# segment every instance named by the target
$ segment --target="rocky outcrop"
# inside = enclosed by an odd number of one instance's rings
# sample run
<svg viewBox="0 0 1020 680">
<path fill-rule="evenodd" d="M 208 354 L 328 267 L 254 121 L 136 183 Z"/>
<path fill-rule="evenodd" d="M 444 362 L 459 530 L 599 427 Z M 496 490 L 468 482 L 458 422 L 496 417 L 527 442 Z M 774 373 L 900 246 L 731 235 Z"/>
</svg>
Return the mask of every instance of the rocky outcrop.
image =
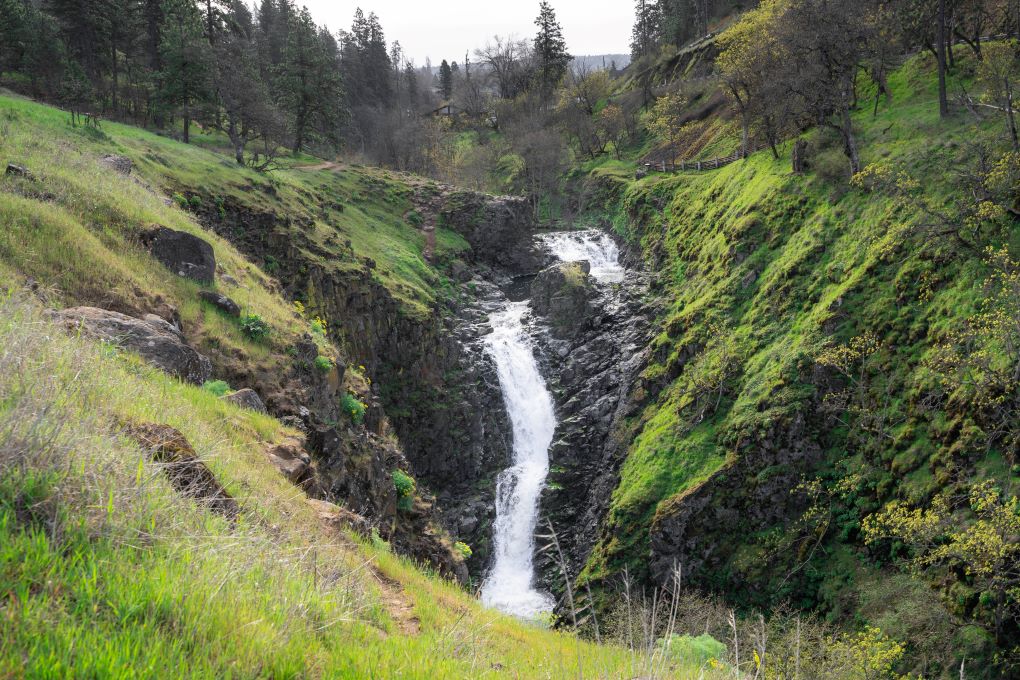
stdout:
<svg viewBox="0 0 1020 680">
<path fill-rule="evenodd" d="M 311 458 L 305 450 L 302 441 L 294 438 L 288 438 L 270 448 L 267 454 L 271 463 L 290 481 L 295 484 L 300 484 L 308 480 L 308 475 L 311 465 Z"/>
<path fill-rule="evenodd" d="M 138 443 L 153 461 L 162 465 L 167 478 L 177 492 L 206 506 L 211 510 L 230 518 L 236 517 L 239 512 L 239 505 L 218 481 L 210 469 L 199 457 L 191 445 L 181 432 L 169 426 L 149 423 L 128 426 L 125 433 Z"/>
<path fill-rule="evenodd" d="M 497 267 L 514 274 L 535 273 L 545 260 L 534 244 L 534 229 L 532 207 L 525 198 L 508 196 L 496 197 L 469 191 L 451 191 L 444 194 L 439 212 L 439 224 L 458 233 L 466 239 L 472 248 L 473 259 Z"/>
<path fill-rule="evenodd" d="M 557 263 L 543 270 L 536 276 L 531 285 L 531 305 L 534 312 L 545 318 L 555 336 L 562 340 L 571 338 L 583 330 L 591 311 L 591 300 L 596 291 L 590 278 L 590 265 L 587 261 Z"/>
<path fill-rule="evenodd" d="M 54 312 L 52 316 L 72 332 L 79 332 L 139 354 L 142 358 L 166 372 L 185 381 L 200 385 L 210 378 L 212 371 L 210 360 L 185 343 L 184 336 L 178 328 L 158 317 L 150 315 L 140 319 L 116 312 L 90 307 L 77 307 Z"/>
<path fill-rule="evenodd" d="M 645 275 L 635 270 L 619 286 L 594 285 L 583 315 L 569 316 L 578 326 L 560 331 L 556 328 L 558 306 L 532 302 L 535 309 L 546 311 L 540 322 L 547 333 L 537 333 L 540 362 L 556 403 L 558 424 L 550 451 L 550 475 L 541 502 L 541 513 L 552 521 L 573 578 L 580 572 L 596 540 L 598 528 L 607 510 L 626 451 L 627 441 L 622 433 L 627 418 L 633 415 L 636 378 L 647 361 L 646 347 L 655 310 L 643 301 L 648 287 Z M 559 592 L 563 583 L 559 566 L 543 553 L 536 563 L 549 588 Z"/>
<path fill-rule="evenodd" d="M 650 571 L 654 580 L 661 585 L 667 585 L 677 565 L 682 565 L 685 582 L 695 585 L 717 585 L 735 551 L 746 544 L 747 537 L 802 515 L 808 504 L 805 494 L 793 492 L 803 480 L 806 471 L 815 468 L 821 460 L 822 449 L 803 414 L 798 413 L 790 420 L 776 423 L 771 429 L 742 444 L 737 455 L 704 483 L 662 503 L 652 523 Z M 740 588 L 753 589 L 768 584 L 740 583 Z"/>
<path fill-rule="evenodd" d="M 103 166 L 125 176 L 130 175 L 133 169 L 133 163 L 131 159 L 124 156 L 111 154 L 100 158 L 99 163 Z"/>
<path fill-rule="evenodd" d="M 142 241 L 154 257 L 171 271 L 180 276 L 189 278 L 204 284 L 211 284 L 215 278 L 216 262 L 212 246 L 202 239 L 186 232 L 176 231 L 160 225 L 142 235 Z"/>
</svg>

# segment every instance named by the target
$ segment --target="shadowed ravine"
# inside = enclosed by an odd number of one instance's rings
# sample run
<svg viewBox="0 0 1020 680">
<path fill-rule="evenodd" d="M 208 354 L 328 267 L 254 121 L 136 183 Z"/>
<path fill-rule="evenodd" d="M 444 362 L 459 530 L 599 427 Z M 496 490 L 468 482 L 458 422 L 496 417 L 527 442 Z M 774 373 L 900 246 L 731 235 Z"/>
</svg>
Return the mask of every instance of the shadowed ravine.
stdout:
<svg viewBox="0 0 1020 680">
<path fill-rule="evenodd" d="M 493 331 L 486 339 L 486 348 L 495 361 L 504 401 L 512 424 L 513 442 L 513 465 L 501 473 L 497 482 L 493 565 L 482 587 L 481 597 L 485 604 L 524 618 L 534 618 L 553 609 L 555 603 L 550 595 L 535 589 L 534 551 L 539 499 L 549 471 L 549 449 L 557 424 L 552 396 L 540 371 L 525 321 L 531 304 L 527 301 L 511 302 L 490 317 Z M 543 244 L 559 259 L 566 262 L 585 260 L 591 263 L 591 275 L 602 282 L 619 282 L 624 275 L 616 245 L 608 235 L 596 231 L 551 234 L 540 237 Z"/>
</svg>

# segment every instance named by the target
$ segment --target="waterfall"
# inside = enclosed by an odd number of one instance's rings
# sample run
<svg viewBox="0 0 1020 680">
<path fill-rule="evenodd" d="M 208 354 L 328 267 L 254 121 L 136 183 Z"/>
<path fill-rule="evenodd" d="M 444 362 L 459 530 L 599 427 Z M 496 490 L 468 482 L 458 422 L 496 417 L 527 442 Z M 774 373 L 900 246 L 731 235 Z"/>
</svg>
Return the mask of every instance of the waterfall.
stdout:
<svg viewBox="0 0 1020 680">
<path fill-rule="evenodd" d="M 587 260 L 591 266 L 591 274 L 596 280 L 607 283 L 620 283 L 624 278 L 625 271 L 619 260 L 620 253 L 616 242 L 607 233 L 595 230 L 572 232 L 560 232 L 548 234 L 539 237 L 541 242 L 561 261 L 568 262 Z"/>
<path fill-rule="evenodd" d="M 533 558 L 535 550 L 535 530 L 538 523 L 539 500 L 549 469 L 548 451 L 557 425 L 552 397 L 540 372 L 524 321 L 529 302 L 510 302 L 489 318 L 494 331 L 486 337 L 486 349 L 494 359 L 505 404 L 512 424 L 514 464 L 499 475 L 496 490 L 496 516 L 493 533 L 494 563 L 482 586 L 481 597 L 484 604 L 524 618 L 534 618 L 553 609 L 554 602 L 551 596 L 536 589 Z M 622 281 L 624 272 L 618 261 L 618 249 L 612 239 L 601 232 L 589 231 L 541 236 L 545 245 L 560 259 L 566 261 L 588 260 L 592 266 L 591 275 L 604 282 Z"/>
</svg>

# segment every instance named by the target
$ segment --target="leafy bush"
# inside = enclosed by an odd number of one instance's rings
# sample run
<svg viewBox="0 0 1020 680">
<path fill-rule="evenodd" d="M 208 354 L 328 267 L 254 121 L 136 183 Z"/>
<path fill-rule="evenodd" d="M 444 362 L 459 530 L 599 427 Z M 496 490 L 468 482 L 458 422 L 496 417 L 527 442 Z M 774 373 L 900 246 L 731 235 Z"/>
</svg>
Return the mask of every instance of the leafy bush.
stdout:
<svg viewBox="0 0 1020 680">
<path fill-rule="evenodd" d="M 324 337 L 328 329 L 328 325 L 326 321 L 320 317 L 316 316 L 310 323 L 310 330 L 313 335 L 320 337 Z"/>
<path fill-rule="evenodd" d="M 406 218 L 409 223 L 416 227 L 418 227 L 425 221 L 421 214 L 416 211 L 411 211 Z"/>
<path fill-rule="evenodd" d="M 453 546 L 456 553 L 458 553 L 465 561 L 471 558 L 473 552 L 469 545 L 463 542 L 458 541 Z"/>
<path fill-rule="evenodd" d="M 222 380 L 217 380 L 213 381 L 206 381 L 202 387 L 205 391 L 209 392 L 218 397 L 221 397 L 232 391 L 228 383 Z"/>
<path fill-rule="evenodd" d="M 190 207 L 196 209 L 202 207 L 202 201 L 201 197 L 197 195 L 192 195 L 188 201 Z"/>
<path fill-rule="evenodd" d="M 694 637 L 687 635 L 673 635 L 660 642 L 665 652 L 676 660 L 703 665 L 725 658 L 727 650 L 726 645 L 707 634 Z"/>
<path fill-rule="evenodd" d="M 179 193 L 175 193 L 172 198 L 178 207 L 182 209 L 186 209 L 189 207 L 189 203 L 187 197 Z"/>
<path fill-rule="evenodd" d="M 416 483 L 414 479 L 399 469 L 393 472 L 393 481 L 398 497 L 398 508 L 405 511 L 411 509 L 413 502 L 413 498 L 416 487 Z"/>
<path fill-rule="evenodd" d="M 315 360 L 314 363 L 317 370 L 324 374 L 328 373 L 334 368 L 334 361 L 328 357 L 319 355 Z"/>
<path fill-rule="evenodd" d="M 260 315 L 253 313 L 249 313 L 242 316 L 240 324 L 241 329 L 245 336 L 254 341 L 259 342 L 264 341 L 269 335 L 271 331 L 270 325 Z"/>
<path fill-rule="evenodd" d="M 366 405 L 358 400 L 354 395 L 348 393 L 341 399 L 341 410 L 349 416 L 354 423 L 359 425 L 363 422 L 366 409 Z"/>
</svg>

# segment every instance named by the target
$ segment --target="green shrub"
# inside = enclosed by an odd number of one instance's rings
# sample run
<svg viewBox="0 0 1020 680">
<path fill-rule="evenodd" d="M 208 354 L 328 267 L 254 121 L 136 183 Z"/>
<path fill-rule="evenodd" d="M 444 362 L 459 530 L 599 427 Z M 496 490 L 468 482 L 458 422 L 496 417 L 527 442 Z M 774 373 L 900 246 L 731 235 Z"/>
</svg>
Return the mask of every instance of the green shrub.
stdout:
<svg viewBox="0 0 1020 680">
<path fill-rule="evenodd" d="M 328 357 L 319 355 L 315 360 L 314 363 L 317 370 L 324 374 L 328 373 L 334 368 L 334 361 Z"/>
<path fill-rule="evenodd" d="M 415 480 L 410 476 L 398 469 L 393 472 L 393 481 L 398 497 L 398 508 L 405 511 L 411 509 L 416 486 Z"/>
<path fill-rule="evenodd" d="M 192 195 L 188 202 L 191 208 L 196 209 L 202 207 L 202 201 L 201 197 L 197 195 Z"/>
<path fill-rule="evenodd" d="M 694 637 L 687 635 L 674 635 L 667 639 L 659 640 L 666 654 L 678 661 L 682 661 L 689 664 L 694 663 L 701 665 L 709 664 L 713 659 L 717 661 L 725 657 L 727 650 L 726 645 L 707 634 Z"/>
<path fill-rule="evenodd" d="M 341 410 L 349 416 L 354 423 L 359 425 L 363 422 L 366 409 L 366 405 L 358 400 L 354 395 L 348 393 L 341 399 Z"/>
<path fill-rule="evenodd" d="M 189 203 L 187 197 L 179 193 L 175 193 L 172 198 L 176 205 L 182 209 L 186 209 L 189 207 Z"/>
<path fill-rule="evenodd" d="M 245 336 L 254 341 L 261 342 L 265 340 L 269 335 L 271 331 L 271 327 L 260 315 L 253 313 L 249 313 L 242 316 L 240 324 L 241 329 Z"/>
<path fill-rule="evenodd" d="M 318 337 L 324 337 L 326 334 L 328 329 L 328 325 L 326 321 L 320 317 L 316 316 L 310 323 L 310 330 L 312 334 Z"/>
<path fill-rule="evenodd" d="M 218 397 L 221 397 L 232 391 L 228 383 L 222 380 L 217 380 L 213 381 L 206 381 L 202 386 L 205 391 L 209 392 Z"/>
<path fill-rule="evenodd" d="M 278 260 L 271 255 L 266 255 L 264 261 L 264 271 L 269 274 L 274 274 L 280 270 L 280 264 Z"/>
<path fill-rule="evenodd" d="M 411 211 L 407 216 L 407 221 L 415 227 L 419 227 L 424 221 L 424 219 L 421 214 L 416 211 Z"/>
<path fill-rule="evenodd" d="M 458 541 L 453 546 L 456 553 L 458 553 L 465 561 L 471 558 L 473 552 L 469 545 L 464 542 Z"/>
</svg>

